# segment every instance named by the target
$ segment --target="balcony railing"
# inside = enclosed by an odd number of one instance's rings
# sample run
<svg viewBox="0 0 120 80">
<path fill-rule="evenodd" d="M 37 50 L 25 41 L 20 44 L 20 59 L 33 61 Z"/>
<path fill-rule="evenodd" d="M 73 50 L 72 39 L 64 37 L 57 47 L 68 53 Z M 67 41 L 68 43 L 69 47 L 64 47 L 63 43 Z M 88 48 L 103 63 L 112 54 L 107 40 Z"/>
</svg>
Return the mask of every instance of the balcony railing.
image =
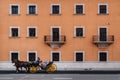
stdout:
<svg viewBox="0 0 120 80">
<path fill-rule="evenodd" d="M 100 47 L 104 47 L 102 46 L 106 47 L 113 43 L 114 43 L 114 36 L 112 35 L 104 36 L 94 35 L 93 38 L 93 43 Z"/>
<path fill-rule="evenodd" d="M 44 42 L 50 46 L 56 48 L 57 46 L 57 48 L 64 44 L 65 44 L 66 40 L 66 36 L 62 35 L 61 35 L 58 37 L 54 37 L 50 35 L 45 35 L 44 38 Z"/>
</svg>

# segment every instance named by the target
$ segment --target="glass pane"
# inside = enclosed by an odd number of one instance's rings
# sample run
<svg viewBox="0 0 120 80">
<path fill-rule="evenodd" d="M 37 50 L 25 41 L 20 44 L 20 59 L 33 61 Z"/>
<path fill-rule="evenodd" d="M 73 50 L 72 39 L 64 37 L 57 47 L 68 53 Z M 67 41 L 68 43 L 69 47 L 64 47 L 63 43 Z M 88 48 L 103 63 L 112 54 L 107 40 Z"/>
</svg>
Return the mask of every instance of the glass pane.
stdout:
<svg viewBox="0 0 120 80">
<path fill-rule="evenodd" d="M 100 54 L 100 61 L 107 61 L 107 54 L 103 52 L 101 53 Z"/>
<path fill-rule="evenodd" d="M 59 53 L 53 53 L 52 55 L 53 61 L 59 61 Z"/>
<path fill-rule="evenodd" d="M 83 5 L 76 5 L 76 14 L 83 14 Z"/>
<path fill-rule="evenodd" d="M 11 53 L 11 61 L 13 61 L 15 59 L 19 60 L 18 59 L 18 53 Z"/>
<path fill-rule="evenodd" d="M 83 53 L 76 53 L 76 61 L 83 61 Z"/>
<path fill-rule="evenodd" d="M 29 28 L 29 37 L 35 37 L 36 35 L 36 29 L 34 28 Z"/>
<path fill-rule="evenodd" d="M 36 60 L 36 56 L 35 53 L 29 53 L 29 61 L 35 61 Z"/>
<path fill-rule="evenodd" d="M 11 8 L 12 12 L 11 10 L 12 14 L 18 14 L 18 6 L 12 6 L 12 10 Z"/>
<path fill-rule="evenodd" d="M 29 6 L 29 14 L 36 14 L 36 6 Z"/>
<path fill-rule="evenodd" d="M 102 14 L 106 14 L 107 13 L 107 9 L 106 5 L 100 5 L 100 13 Z"/>
<path fill-rule="evenodd" d="M 79 37 L 83 37 L 83 28 L 76 28 L 76 36 Z"/>
<path fill-rule="evenodd" d="M 100 28 L 100 38 L 99 36 L 100 39 L 98 40 L 103 41 L 107 41 L 107 29 L 105 28 Z"/>
<path fill-rule="evenodd" d="M 52 34 L 53 40 L 54 41 L 59 41 L 59 35 L 60 37 L 59 32 L 59 28 L 54 28 L 52 29 L 53 31 L 53 36 Z"/>
<path fill-rule="evenodd" d="M 53 5 L 52 8 L 52 13 L 55 14 L 59 14 L 59 5 Z"/>
<path fill-rule="evenodd" d="M 12 28 L 12 37 L 18 37 L 18 28 Z"/>
</svg>

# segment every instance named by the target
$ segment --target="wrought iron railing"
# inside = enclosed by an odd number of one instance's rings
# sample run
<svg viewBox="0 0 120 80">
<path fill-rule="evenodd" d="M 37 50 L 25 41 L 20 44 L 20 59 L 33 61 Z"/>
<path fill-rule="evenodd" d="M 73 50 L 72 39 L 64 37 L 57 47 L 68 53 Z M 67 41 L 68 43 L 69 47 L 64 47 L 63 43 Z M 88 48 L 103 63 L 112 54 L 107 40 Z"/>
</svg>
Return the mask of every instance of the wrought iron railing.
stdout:
<svg viewBox="0 0 120 80">
<path fill-rule="evenodd" d="M 47 42 L 66 42 L 66 36 L 62 35 L 61 35 L 57 38 L 52 37 L 54 36 L 49 35 L 45 35 L 44 37 L 44 41 Z"/>
<path fill-rule="evenodd" d="M 93 37 L 93 42 L 114 42 L 114 35 L 103 36 L 95 35 Z"/>
</svg>

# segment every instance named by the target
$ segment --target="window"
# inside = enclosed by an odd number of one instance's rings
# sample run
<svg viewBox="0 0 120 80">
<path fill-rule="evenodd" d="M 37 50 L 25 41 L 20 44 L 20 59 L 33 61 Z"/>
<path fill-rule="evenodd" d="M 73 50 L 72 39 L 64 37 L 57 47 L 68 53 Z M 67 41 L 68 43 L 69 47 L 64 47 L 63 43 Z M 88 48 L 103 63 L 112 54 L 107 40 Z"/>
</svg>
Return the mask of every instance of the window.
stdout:
<svg viewBox="0 0 120 80">
<path fill-rule="evenodd" d="M 75 7 L 75 14 L 84 14 L 84 4 L 76 4 Z"/>
<path fill-rule="evenodd" d="M 75 61 L 83 61 L 83 56 L 84 52 L 82 51 L 76 51 L 75 54 Z"/>
<path fill-rule="evenodd" d="M 31 37 L 37 37 L 37 33 L 36 29 L 38 28 L 35 27 L 28 27 L 28 35 L 26 36 Z"/>
<path fill-rule="evenodd" d="M 99 41 L 107 41 L 108 31 L 108 27 L 106 26 L 100 26 L 99 29 Z"/>
<path fill-rule="evenodd" d="M 102 14 L 108 14 L 108 8 L 107 4 L 99 4 L 99 12 L 97 13 Z"/>
<path fill-rule="evenodd" d="M 14 62 L 12 61 L 15 59 L 19 60 L 19 52 L 17 51 L 10 51 L 10 61 Z"/>
<path fill-rule="evenodd" d="M 20 36 L 19 31 L 19 27 L 10 27 L 10 37 L 19 37 Z"/>
<path fill-rule="evenodd" d="M 60 5 L 59 4 L 55 4 L 51 6 L 51 14 L 60 14 L 61 13 L 60 9 Z"/>
<path fill-rule="evenodd" d="M 99 52 L 99 61 L 107 61 L 107 52 Z"/>
<path fill-rule="evenodd" d="M 33 4 L 29 5 L 28 6 L 28 14 L 37 14 L 37 5 Z"/>
<path fill-rule="evenodd" d="M 28 61 L 36 61 L 37 55 L 35 54 L 37 54 L 36 50 L 35 52 L 33 51 L 29 51 L 28 54 Z"/>
<path fill-rule="evenodd" d="M 10 14 L 19 14 L 19 5 L 17 4 L 14 4 L 10 5 Z"/>
<path fill-rule="evenodd" d="M 75 26 L 74 36 L 77 37 L 84 37 L 84 27 L 81 27 L 77 26 L 76 28 Z"/>
<path fill-rule="evenodd" d="M 51 29 L 52 41 L 60 41 L 61 37 L 60 39 L 61 31 L 61 27 L 59 26 L 51 26 Z"/>
<path fill-rule="evenodd" d="M 52 61 L 60 61 L 60 53 L 58 52 L 52 52 Z"/>
</svg>

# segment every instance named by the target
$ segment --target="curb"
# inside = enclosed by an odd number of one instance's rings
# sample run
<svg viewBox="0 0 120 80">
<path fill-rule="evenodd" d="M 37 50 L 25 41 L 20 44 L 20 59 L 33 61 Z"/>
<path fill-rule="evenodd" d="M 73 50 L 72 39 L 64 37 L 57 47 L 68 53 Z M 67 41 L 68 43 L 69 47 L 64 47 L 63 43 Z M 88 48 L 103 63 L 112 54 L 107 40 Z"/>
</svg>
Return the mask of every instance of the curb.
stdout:
<svg viewBox="0 0 120 80">
<path fill-rule="evenodd" d="M 56 71 L 53 73 L 51 74 L 120 74 L 120 69 L 119 71 L 115 71 L 111 70 L 112 71 L 107 71 L 103 70 L 105 71 L 100 70 L 92 71 L 75 71 L 77 70 L 73 71 L 74 70 L 70 71 L 71 70 L 67 71 L 69 70 L 65 71 L 61 70 L 63 71 L 58 70 L 60 71 Z M 13 70 L 0 70 L 0 74 L 48 74 L 47 72 L 43 71 L 39 71 L 35 73 L 31 73 L 23 71 L 22 71 L 18 73 L 15 72 L 17 71 Z"/>
</svg>

